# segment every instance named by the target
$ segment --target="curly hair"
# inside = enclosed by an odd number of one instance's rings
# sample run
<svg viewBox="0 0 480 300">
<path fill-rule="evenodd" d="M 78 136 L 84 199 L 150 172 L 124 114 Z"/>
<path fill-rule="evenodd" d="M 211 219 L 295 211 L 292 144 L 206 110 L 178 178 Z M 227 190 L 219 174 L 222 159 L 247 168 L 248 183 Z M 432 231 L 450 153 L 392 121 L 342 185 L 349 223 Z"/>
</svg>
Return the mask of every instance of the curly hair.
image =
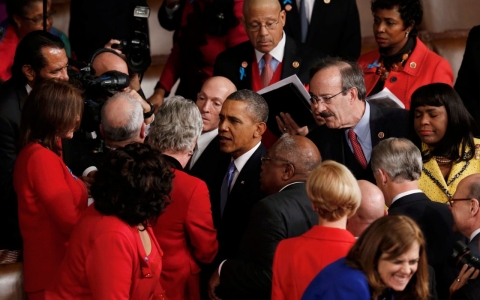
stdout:
<svg viewBox="0 0 480 300">
<path fill-rule="evenodd" d="M 152 149 L 148 144 L 134 143 L 107 153 L 95 174 L 95 180 L 91 187 L 91 192 L 96 210 L 105 215 L 114 215 L 131 226 L 142 224 L 144 228 L 154 225 L 159 216 L 170 202 L 170 194 L 172 187 L 172 180 L 174 176 L 168 164 L 158 150 Z"/>
<path fill-rule="evenodd" d="M 397 8 L 401 18 L 403 20 L 405 28 L 413 24 L 412 29 L 410 32 L 410 36 L 416 36 L 418 32 L 418 26 L 422 22 L 423 16 L 423 8 L 420 0 L 372 0 L 371 5 L 371 10 L 373 13 L 378 9 L 386 9 L 390 10 L 396 8 Z"/>
</svg>

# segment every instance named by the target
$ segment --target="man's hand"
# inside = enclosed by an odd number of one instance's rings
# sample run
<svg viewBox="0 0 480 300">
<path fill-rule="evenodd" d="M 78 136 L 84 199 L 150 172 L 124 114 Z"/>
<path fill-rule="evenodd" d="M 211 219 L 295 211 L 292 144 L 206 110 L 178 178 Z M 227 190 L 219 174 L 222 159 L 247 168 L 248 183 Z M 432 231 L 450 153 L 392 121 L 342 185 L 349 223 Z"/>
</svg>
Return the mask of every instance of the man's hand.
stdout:
<svg viewBox="0 0 480 300">
<path fill-rule="evenodd" d="M 120 41 L 115 39 L 111 39 L 107 44 L 105 44 L 104 48 L 108 48 L 113 50 L 117 52 L 125 61 L 126 59 L 125 53 L 124 55 L 121 50 L 122 49 L 116 49 L 112 47 L 112 45 L 116 45 L 121 43 Z"/>
<path fill-rule="evenodd" d="M 163 104 L 164 100 L 165 90 L 161 88 L 157 88 L 154 93 L 148 100 L 153 104 L 155 108 L 155 112 L 157 112 L 159 107 Z"/>
<path fill-rule="evenodd" d="M 451 285 L 449 291 L 450 289 L 450 298 L 454 292 L 462 287 L 467 283 L 469 279 L 475 279 L 479 276 L 480 270 L 476 269 L 472 267 L 469 268 L 467 264 L 464 264 L 464 265 L 461 270 L 457 277 Z"/>
<path fill-rule="evenodd" d="M 291 135 L 298 135 L 305 136 L 307 135 L 309 131 L 307 126 L 301 127 L 300 128 L 290 115 L 289 113 L 285 113 L 281 112 L 280 116 L 276 116 L 276 119 L 279 130 L 283 133 L 288 133 Z"/>
<path fill-rule="evenodd" d="M 140 96 L 136 90 L 129 88 L 127 88 L 123 91 L 128 93 L 137 100 L 141 104 L 143 111 L 143 113 L 147 113 L 150 112 L 151 109 L 149 104 Z M 145 124 L 149 124 L 153 121 L 154 115 L 153 115 L 146 119 L 144 120 Z"/>
<path fill-rule="evenodd" d="M 218 268 L 217 268 L 212 275 L 209 281 L 209 290 L 208 288 L 209 298 L 211 300 L 221 300 L 221 298 L 218 298 L 215 293 L 215 289 L 220 285 L 220 278 L 218 270 Z"/>
</svg>

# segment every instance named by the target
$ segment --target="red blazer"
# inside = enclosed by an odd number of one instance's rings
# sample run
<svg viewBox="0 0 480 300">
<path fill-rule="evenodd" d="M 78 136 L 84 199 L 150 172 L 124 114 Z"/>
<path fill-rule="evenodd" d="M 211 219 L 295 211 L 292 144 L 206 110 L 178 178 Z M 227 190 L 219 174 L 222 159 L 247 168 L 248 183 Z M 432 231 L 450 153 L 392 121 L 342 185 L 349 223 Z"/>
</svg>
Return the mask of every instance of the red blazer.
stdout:
<svg viewBox="0 0 480 300">
<path fill-rule="evenodd" d="M 216 232 L 213 223 L 209 193 L 206 185 L 203 181 L 177 169 L 174 171 L 173 188 L 170 196 L 172 201 L 159 218 L 153 229 L 156 237 L 164 252 L 163 261 L 163 268 L 160 281 L 169 300 L 191 300 L 200 299 L 199 280 L 200 269 L 196 262 L 209 263 L 213 261 L 218 249 L 218 243 L 216 237 Z"/>
<path fill-rule="evenodd" d="M 301 236 L 284 240 L 279 243 L 275 253 L 273 265 L 272 294 L 272 300 L 278 300 L 283 299 L 288 300 L 301 298 L 306 288 L 316 275 L 327 265 L 345 256 L 356 241 L 355 237 L 351 233 L 344 229 L 321 226 L 316 225 Z"/>
<path fill-rule="evenodd" d="M 70 235 L 83 210 L 87 207 L 87 195 L 85 186 L 80 180 L 73 176 L 60 157 L 53 152 L 37 143 L 30 143 L 21 150 L 16 160 L 13 178 L 14 186 L 18 199 L 19 224 L 24 246 L 24 290 L 29 293 L 43 291 L 54 275 L 64 256 Z"/>
<path fill-rule="evenodd" d="M 151 240 L 152 252 L 147 256 L 136 226 L 130 226 L 115 216 L 106 216 L 98 212 L 92 204 L 85 212 L 75 228 L 70 239 L 68 250 L 62 263 L 51 284 L 46 289 L 46 299 L 52 300 L 71 299 L 106 299 L 145 300 L 162 299 L 163 290 L 159 280 L 162 267 L 162 251 L 155 238 L 151 228 L 146 228 Z"/>
<path fill-rule="evenodd" d="M 207 79 L 213 75 L 213 70 L 216 58 L 218 54 L 231 47 L 248 40 L 248 36 L 246 34 L 243 26 L 241 20 L 243 16 L 242 9 L 244 0 L 234 0 L 234 13 L 239 21 L 238 25 L 235 27 L 230 29 L 225 36 L 214 36 L 205 34 L 206 44 L 200 47 L 200 51 L 203 56 L 203 67 L 201 71 L 205 72 L 208 76 Z M 161 76 L 160 80 L 160 84 L 168 93 L 180 76 L 182 65 L 182 59 L 180 55 L 179 44 L 176 42 L 173 47 Z M 194 13 L 193 1 L 186 1 L 182 17 L 181 28 L 186 26 L 188 22 L 188 16 Z M 199 0 L 199 5 L 204 6 L 203 2 Z M 179 36 L 182 35 L 182 28 L 179 31 Z"/>
<path fill-rule="evenodd" d="M 406 109 L 410 109 L 411 94 L 418 88 L 424 85 L 432 83 L 445 83 L 452 86 L 454 78 L 451 67 L 447 60 L 441 57 L 427 48 L 426 45 L 417 38 L 416 44 L 415 48 L 408 59 L 404 67 L 403 71 L 397 72 L 391 72 L 385 83 L 384 87 L 386 87 L 404 103 Z M 379 61 L 380 57 L 379 51 L 375 50 L 362 55 L 357 61 L 363 70 L 367 94 L 368 96 L 380 78 L 376 73 L 377 66 L 373 66 Z"/>
</svg>

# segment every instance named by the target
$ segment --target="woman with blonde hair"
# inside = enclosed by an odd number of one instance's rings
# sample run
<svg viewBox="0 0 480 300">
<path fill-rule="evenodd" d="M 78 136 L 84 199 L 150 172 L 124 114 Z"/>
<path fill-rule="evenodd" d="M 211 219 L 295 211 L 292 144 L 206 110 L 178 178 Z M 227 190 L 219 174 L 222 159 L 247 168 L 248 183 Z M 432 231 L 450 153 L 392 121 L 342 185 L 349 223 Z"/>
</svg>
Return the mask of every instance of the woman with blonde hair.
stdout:
<svg viewBox="0 0 480 300">
<path fill-rule="evenodd" d="M 406 299 L 413 300 L 428 299 L 429 295 L 427 260 L 423 235 L 417 224 L 407 216 L 399 215 L 392 215 L 379 218 L 367 228 L 349 252 L 346 258 L 338 260 L 323 269 L 310 284 L 303 295 L 302 300 L 309 299 L 386 299 L 390 300 Z"/>
<path fill-rule="evenodd" d="M 355 242 L 355 238 L 346 228 L 347 219 L 353 215 L 359 207 L 361 198 L 361 192 L 356 180 L 350 171 L 345 166 L 333 161 L 325 161 L 310 173 L 306 183 L 307 192 L 314 209 L 318 214 L 319 223 L 301 236 L 281 241 L 276 250 L 273 266 L 272 295 L 272 300 L 285 299 L 300 299 L 304 291 L 315 275 L 330 263 L 346 255 Z"/>
</svg>

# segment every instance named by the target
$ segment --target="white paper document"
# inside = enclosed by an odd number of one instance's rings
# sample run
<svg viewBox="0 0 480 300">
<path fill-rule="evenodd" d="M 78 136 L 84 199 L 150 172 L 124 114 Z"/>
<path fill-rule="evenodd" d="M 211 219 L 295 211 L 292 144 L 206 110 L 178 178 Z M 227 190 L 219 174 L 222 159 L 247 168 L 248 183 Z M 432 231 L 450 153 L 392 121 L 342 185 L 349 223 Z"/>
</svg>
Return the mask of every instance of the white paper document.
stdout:
<svg viewBox="0 0 480 300">
<path fill-rule="evenodd" d="M 405 109 L 405 105 L 387 88 L 384 88 L 383 90 L 378 93 L 368 97 L 366 99 L 369 103 L 376 104 L 374 105 L 385 107 L 396 107 L 400 108 Z"/>
</svg>

